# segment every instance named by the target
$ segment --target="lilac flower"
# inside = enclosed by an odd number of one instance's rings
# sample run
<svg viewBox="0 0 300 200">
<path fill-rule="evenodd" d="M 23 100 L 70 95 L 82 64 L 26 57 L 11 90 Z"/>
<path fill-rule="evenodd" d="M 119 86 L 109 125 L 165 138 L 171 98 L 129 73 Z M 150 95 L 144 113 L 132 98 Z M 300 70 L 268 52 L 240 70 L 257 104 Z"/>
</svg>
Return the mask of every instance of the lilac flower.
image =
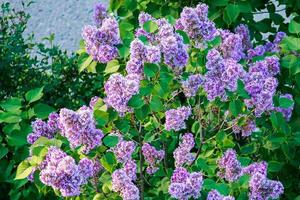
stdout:
<svg viewBox="0 0 300 200">
<path fill-rule="evenodd" d="M 281 182 L 277 181 L 269 180 L 264 174 L 258 173 L 256 173 L 252 175 L 250 180 L 249 182 L 249 186 L 250 190 L 249 197 L 250 200 L 263 199 L 277 199 L 279 198 L 282 193 L 283 195 L 284 188 Z"/>
<path fill-rule="evenodd" d="M 159 168 L 157 167 L 164 157 L 165 156 L 165 152 L 162 150 L 157 151 L 154 147 L 147 143 L 144 143 L 142 147 L 142 152 L 146 162 L 148 165 L 146 169 L 147 173 L 150 174 L 154 174 Z"/>
<path fill-rule="evenodd" d="M 231 58 L 234 60 L 239 61 L 243 58 L 245 57 L 243 46 L 243 36 L 239 35 L 241 34 L 236 34 L 232 33 L 227 30 L 220 30 L 220 35 L 222 39 L 222 42 L 220 48 L 219 46 L 221 53 L 222 51 L 223 58 Z"/>
<path fill-rule="evenodd" d="M 104 101 L 108 107 L 113 107 L 121 116 L 125 114 L 126 112 L 130 112 L 132 111 L 127 105 L 128 101 L 130 100 L 132 96 L 138 93 L 139 87 L 139 76 L 134 74 L 129 75 L 125 77 L 124 77 L 120 74 L 112 74 L 108 80 L 105 84 L 104 89 L 105 89 L 106 97 Z"/>
<path fill-rule="evenodd" d="M 183 10 L 180 15 L 180 17 L 177 21 L 175 26 L 177 30 L 178 29 L 185 31 L 188 35 L 195 43 L 195 44 L 204 43 L 208 40 L 212 40 L 215 36 L 217 32 L 214 22 L 210 21 L 207 16 L 208 14 L 208 6 L 205 4 L 199 3 L 196 8 L 186 7 Z"/>
<path fill-rule="evenodd" d="M 57 147 L 50 147 L 46 156 L 46 157 L 41 166 L 40 179 L 44 184 L 52 187 L 52 188 L 60 191 L 62 196 L 67 197 L 72 196 L 76 196 L 80 195 L 80 189 L 81 185 L 86 184 L 88 179 L 97 173 L 97 171 L 94 171 L 94 167 L 95 163 L 88 159 L 82 159 L 78 165 L 76 165 L 75 160 L 69 156 Z"/>
<path fill-rule="evenodd" d="M 187 120 L 192 113 L 191 114 L 191 109 L 192 108 L 183 106 L 184 107 L 176 108 L 178 109 L 173 109 L 166 111 L 165 116 L 166 114 L 166 118 L 165 129 L 169 131 L 171 130 L 178 131 L 186 128 L 185 120 Z"/>
<path fill-rule="evenodd" d="M 247 50 L 251 48 L 252 48 L 252 44 L 251 42 L 249 30 L 247 25 L 243 24 L 241 24 L 235 28 L 235 33 L 240 35 L 242 39 L 243 49 L 243 50 Z"/>
<path fill-rule="evenodd" d="M 139 191 L 137 187 L 138 186 L 135 186 L 130 177 L 128 177 L 126 173 L 123 169 L 119 169 L 115 171 L 114 171 L 112 175 L 112 190 L 116 192 L 119 192 L 123 200 L 139 200 Z"/>
<path fill-rule="evenodd" d="M 238 79 L 243 79 L 246 73 L 242 66 L 235 60 L 230 58 L 226 59 L 222 58 L 222 57 L 219 51 L 215 49 L 211 49 L 207 55 L 207 60 L 206 67 L 208 71 L 205 75 L 205 79 L 203 87 L 207 94 L 208 101 L 213 101 L 218 97 L 225 101 L 226 97 L 226 90 L 232 91 L 232 92 L 236 91 Z"/>
<path fill-rule="evenodd" d="M 116 46 L 117 45 L 121 43 L 121 41 L 119 31 L 118 23 L 115 18 L 109 17 L 105 18 L 101 21 L 101 27 L 98 28 L 94 26 L 85 26 L 82 33 L 82 36 L 85 42 L 87 53 L 91 55 L 95 61 L 97 61 L 101 63 L 106 63 L 112 60 L 118 56 L 118 52 Z"/>
<path fill-rule="evenodd" d="M 144 45 L 139 39 L 136 39 L 132 41 L 130 45 L 130 59 L 127 63 L 126 68 L 127 73 L 130 74 L 135 74 L 142 77 L 143 75 L 143 65 L 145 58 L 146 51 L 146 47 Z"/>
<path fill-rule="evenodd" d="M 137 179 L 136 173 L 137 171 L 137 167 L 136 163 L 132 160 L 128 160 L 124 163 L 123 168 L 123 169 L 126 173 L 129 178 L 134 181 Z"/>
<path fill-rule="evenodd" d="M 259 173 L 265 175 L 266 177 L 267 173 L 267 163 L 264 161 L 260 162 L 256 162 L 249 165 L 243 168 L 243 174 L 247 174 L 251 176 L 255 174 L 255 173 Z"/>
<path fill-rule="evenodd" d="M 280 51 L 280 45 L 279 47 L 280 42 L 284 39 L 285 36 L 286 38 L 286 33 L 282 32 L 278 32 L 276 35 L 274 40 L 272 41 L 274 42 L 267 42 L 265 45 L 265 47 L 266 51 L 276 53 Z"/>
<path fill-rule="evenodd" d="M 256 125 L 255 120 L 253 120 L 249 118 L 247 118 L 243 125 L 240 125 L 237 123 L 238 121 L 242 116 L 240 116 L 236 119 L 232 121 L 234 122 L 231 122 L 234 124 L 232 128 L 234 133 L 236 134 L 240 134 L 241 132 L 241 136 L 246 137 L 250 136 L 255 130 L 256 129 Z"/>
<path fill-rule="evenodd" d="M 228 149 L 224 154 L 217 162 L 218 166 L 220 170 L 218 173 L 218 176 L 230 182 L 232 182 L 236 180 L 241 176 L 242 176 L 242 168 L 241 163 L 237 160 L 237 156 L 235 151 L 232 149 Z"/>
<path fill-rule="evenodd" d="M 217 191 L 218 190 L 212 190 L 208 193 L 207 200 L 234 200 L 235 198 L 231 196 L 224 196 Z"/>
<path fill-rule="evenodd" d="M 197 91 L 204 81 L 202 75 L 198 74 L 193 75 L 189 76 L 187 80 L 183 81 L 182 82 L 182 86 L 184 93 L 186 97 L 191 97 L 196 96 Z"/>
<path fill-rule="evenodd" d="M 146 46 L 146 56 L 145 61 L 149 63 L 159 63 L 161 59 L 161 54 L 160 49 L 156 46 Z"/>
<path fill-rule="evenodd" d="M 97 96 L 93 96 L 95 97 L 92 97 L 90 101 L 89 106 L 91 109 L 94 109 L 95 104 L 97 103 L 100 98 Z"/>
<path fill-rule="evenodd" d="M 256 62 L 249 67 L 249 71 L 244 78 L 245 89 L 252 98 L 245 100 L 246 105 L 249 109 L 254 107 L 255 115 L 259 118 L 264 111 L 269 111 L 274 109 L 273 102 L 273 97 L 276 91 L 276 88 L 278 84 L 277 80 L 274 76 L 279 73 L 279 61 L 277 57 L 274 56 L 265 58 L 266 59 L 262 61 Z"/>
<path fill-rule="evenodd" d="M 82 153 L 88 153 L 89 151 L 102 144 L 102 139 L 104 135 L 100 129 L 96 129 L 95 122 L 93 116 L 93 111 L 89 107 L 83 106 L 76 112 L 65 108 L 60 110 L 59 125 L 61 131 L 61 135 L 66 137 L 69 141 L 72 148 L 74 148 L 82 145 Z"/>
<path fill-rule="evenodd" d="M 184 168 L 180 167 L 175 169 L 171 178 L 171 182 L 169 186 L 169 193 L 171 196 L 173 198 L 181 200 L 187 200 L 190 198 L 195 198 L 195 199 L 200 197 L 200 192 L 202 188 L 203 182 L 203 177 L 201 173 L 196 172 L 190 173 Z"/>
<path fill-rule="evenodd" d="M 122 140 L 124 139 L 119 139 L 119 141 L 117 145 L 115 147 L 111 148 L 111 150 L 115 155 L 118 161 L 122 163 L 126 163 L 127 161 L 131 160 L 131 157 L 135 149 L 135 145 L 134 142 L 130 141 Z"/>
<path fill-rule="evenodd" d="M 293 110 L 294 106 L 294 101 L 293 104 L 287 108 L 277 107 L 275 109 L 276 111 L 281 112 L 286 120 L 287 121 L 289 121 L 292 115 Z M 290 94 L 283 94 L 285 95 L 280 95 L 280 98 L 285 98 L 293 101 L 293 96 Z"/>
<path fill-rule="evenodd" d="M 182 136 L 181 141 L 178 148 L 177 147 L 173 153 L 173 154 L 175 161 L 175 165 L 176 167 L 180 167 L 184 165 L 184 164 L 188 164 L 189 165 L 194 161 L 195 157 L 191 152 L 190 154 L 191 149 L 195 146 L 194 138 L 192 134 L 191 133 L 187 133 Z"/>
<path fill-rule="evenodd" d="M 104 20 L 107 16 L 107 12 L 106 7 L 101 3 L 99 3 L 95 5 L 94 9 L 94 13 L 93 17 L 94 21 L 95 22 L 97 26 L 101 26 L 102 24 L 103 18 Z"/>
<path fill-rule="evenodd" d="M 247 55 L 248 59 L 252 59 L 253 57 L 260 56 L 264 55 L 264 54 L 266 51 L 265 47 L 263 45 L 259 45 L 257 46 L 253 49 L 249 49 L 247 52 Z"/>
<path fill-rule="evenodd" d="M 33 132 L 28 135 L 27 137 L 27 141 L 29 144 L 33 144 L 35 141 L 41 137 L 46 137 L 49 139 L 55 138 L 54 137 L 55 134 L 58 130 L 58 114 L 56 113 L 51 113 L 48 118 L 48 120 L 49 121 L 45 122 L 40 119 L 36 119 L 36 120 L 32 122 L 32 126 Z"/>
</svg>

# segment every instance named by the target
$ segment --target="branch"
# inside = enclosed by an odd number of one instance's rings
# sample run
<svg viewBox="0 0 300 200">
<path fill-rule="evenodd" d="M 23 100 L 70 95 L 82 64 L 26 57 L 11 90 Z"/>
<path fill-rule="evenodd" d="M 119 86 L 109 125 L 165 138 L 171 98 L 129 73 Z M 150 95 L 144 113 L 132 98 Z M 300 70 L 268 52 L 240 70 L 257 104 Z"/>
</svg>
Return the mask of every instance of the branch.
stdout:
<svg viewBox="0 0 300 200">
<path fill-rule="evenodd" d="M 139 153 L 140 163 L 140 167 L 139 165 L 140 169 L 140 199 L 143 200 L 144 200 L 144 182 L 143 169 L 143 165 L 144 161 L 142 153 L 142 146 L 143 144 L 141 132 L 142 127 L 141 123 L 140 123 L 138 131 L 139 133 L 139 137 L 138 135 L 139 139 L 140 149 Z"/>
</svg>

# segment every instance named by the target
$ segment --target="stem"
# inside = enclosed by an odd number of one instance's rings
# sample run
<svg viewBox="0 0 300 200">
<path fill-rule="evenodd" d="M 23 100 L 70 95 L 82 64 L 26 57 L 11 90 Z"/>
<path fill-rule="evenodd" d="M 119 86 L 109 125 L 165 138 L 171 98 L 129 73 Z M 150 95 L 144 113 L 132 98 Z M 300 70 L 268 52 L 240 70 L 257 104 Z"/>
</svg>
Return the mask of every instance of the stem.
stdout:
<svg viewBox="0 0 300 200">
<path fill-rule="evenodd" d="M 199 147 L 196 154 L 195 158 L 191 164 L 189 165 L 191 166 L 195 163 L 201 152 L 202 147 L 204 143 L 204 139 L 205 135 L 203 132 L 203 128 L 200 132 L 200 142 Z"/>
<path fill-rule="evenodd" d="M 167 176 L 168 176 L 168 175 L 167 167 L 168 169 L 167 164 L 166 155 L 167 157 L 166 153 L 167 151 L 166 150 L 166 146 L 164 142 L 163 144 L 163 149 L 165 153 L 164 159 L 163 160 L 164 170 Z"/>
<path fill-rule="evenodd" d="M 140 149 L 139 155 L 140 159 L 140 167 L 139 165 L 140 169 L 140 199 L 143 200 L 144 200 L 144 182 L 143 169 L 143 165 L 144 161 L 142 153 L 142 146 L 143 144 L 142 137 L 141 133 L 142 135 L 141 129 L 142 127 L 140 122 L 139 129 L 139 137 L 138 135 L 139 139 Z"/>
</svg>

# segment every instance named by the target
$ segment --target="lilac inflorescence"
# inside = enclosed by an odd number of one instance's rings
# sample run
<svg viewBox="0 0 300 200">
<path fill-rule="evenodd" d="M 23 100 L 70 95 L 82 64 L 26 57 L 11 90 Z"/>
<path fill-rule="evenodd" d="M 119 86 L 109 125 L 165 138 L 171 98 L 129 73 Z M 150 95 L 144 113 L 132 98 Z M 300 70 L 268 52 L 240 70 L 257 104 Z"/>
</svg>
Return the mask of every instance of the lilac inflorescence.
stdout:
<svg viewBox="0 0 300 200">
<path fill-rule="evenodd" d="M 58 119 L 59 115 L 56 113 L 51 113 L 48 118 L 48 120 L 49 121 L 45 122 L 40 119 L 36 119 L 36 120 L 32 122 L 32 126 L 33 132 L 28 135 L 27 137 L 27 141 L 29 144 L 33 144 L 38 138 L 42 137 L 46 137 L 49 139 L 53 138 L 55 134 L 58 130 Z"/>
<path fill-rule="evenodd" d="M 275 108 L 276 111 L 281 112 L 286 120 L 287 121 L 289 121 L 292 115 L 293 110 L 294 106 L 294 101 L 291 106 L 290 104 L 290 106 L 286 108 L 278 107 Z M 279 98 L 285 98 L 293 101 L 293 96 L 290 94 L 284 94 L 279 96 L 281 97 Z"/>
<path fill-rule="evenodd" d="M 249 197 L 250 200 L 265 199 L 278 199 L 283 192 L 284 192 L 284 188 L 281 182 L 272 180 L 269 180 L 266 176 L 266 175 L 260 173 L 256 173 L 252 175 L 249 182 L 249 186 L 250 190 Z"/>
<path fill-rule="evenodd" d="M 205 79 L 203 87 L 207 94 L 208 100 L 213 101 L 218 97 L 225 101 L 226 98 L 226 90 L 233 92 L 237 90 L 238 80 L 243 78 L 245 75 L 245 71 L 242 66 L 233 59 L 230 58 L 226 59 L 223 58 L 220 53 L 217 49 L 213 49 L 208 52 L 207 56 L 207 60 L 206 67 L 208 70 L 204 77 Z"/>
<path fill-rule="evenodd" d="M 203 178 L 202 174 L 197 172 L 190 173 L 184 168 L 180 167 L 175 169 L 171 178 L 171 182 L 168 189 L 169 193 L 173 198 L 181 200 L 187 200 L 191 198 L 195 198 L 196 199 L 200 197 L 200 192 L 202 188 L 203 182 Z"/>
<path fill-rule="evenodd" d="M 106 7 L 101 3 L 99 3 L 95 5 L 94 10 L 93 18 L 95 23 L 97 26 L 101 26 L 102 25 L 102 21 L 107 17 L 107 12 Z"/>
<path fill-rule="evenodd" d="M 104 100 L 105 104 L 109 107 L 113 107 L 121 116 L 125 114 L 127 112 L 131 112 L 132 110 L 127 105 L 128 101 L 130 100 L 132 96 L 138 93 L 139 89 L 139 82 L 140 84 L 139 76 L 132 74 L 125 76 L 125 77 L 120 74 L 112 74 L 108 80 L 105 84 L 104 89 L 105 89 L 106 97 Z"/>
<path fill-rule="evenodd" d="M 112 175 L 112 190 L 116 192 L 119 192 L 123 200 L 138 200 L 140 199 L 139 194 L 139 190 L 137 186 L 132 182 L 132 180 L 127 174 L 124 169 L 119 169 L 115 171 L 114 171 Z"/>
<path fill-rule="evenodd" d="M 192 134 L 191 133 L 187 133 L 182 136 L 181 141 L 179 144 L 178 149 L 177 147 L 173 153 L 173 154 L 175 161 L 175 167 L 181 167 L 185 164 L 187 164 L 189 165 L 194 161 L 195 157 L 191 152 L 190 152 L 195 145 L 194 138 Z"/>
<path fill-rule="evenodd" d="M 247 50 L 251 48 L 252 48 L 252 44 L 251 42 L 249 30 L 247 25 L 243 24 L 241 24 L 235 28 L 235 33 L 240 35 L 242 40 L 243 50 Z"/>
<path fill-rule="evenodd" d="M 133 141 L 129 141 L 123 140 L 121 136 L 120 135 L 119 140 L 118 144 L 115 147 L 111 148 L 111 150 L 115 155 L 119 163 L 125 163 L 130 160 L 132 155 L 135 150 L 135 145 Z"/>
<path fill-rule="evenodd" d="M 102 144 L 102 139 L 104 135 L 102 131 L 96 128 L 95 123 L 93 116 L 93 111 L 90 107 L 83 106 L 77 111 L 70 110 L 65 108 L 60 110 L 59 123 L 59 127 L 61 130 L 61 135 L 66 137 L 69 141 L 72 148 L 82 146 L 82 153 L 88 153 L 89 151 Z"/>
<path fill-rule="evenodd" d="M 195 7 L 197 8 L 185 7 L 183 10 L 180 15 L 180 17 L 176 22 L 175 28 L 181 30 L 185 31 L 188 35 L 195 43 L 198 47 L 202 46 L 204 45 L 199 45 L 204 43 L 208 40 L 212 40 L 216 35 L 217 34 L 217 30 L 214 23 L 208 19 L 208 7 L 206 4 L 200 3 Z"/>
<path fill-rule="evenodd" d="M 74 159 L 58 148 L 56 147 L 50 147 L 46 156 L 45 160 L 42 162 L 40 175 L 40 179 L 44 184 L 52 187 L 52 188 L 61 192 L 62 196 L 67 197 L 72 196 L 76 196 L 80 195 L 80 186 L 86 184 L 89 178 L 96 175 L 99 171 L 100 167 L 95 167 L 95 165 L 99 165 L 93 161 L 86 158 L 81 160 L 77 166 Z"/>
<path fill-rule="evenodd" d="M 225 196 L 221 194 L 216 190 L 212 190 L 208 193 L 207 200 L 235 200 L 235 198 L 231 196 Z"/>
<path fill-rule="evenodd" d="M 237 156 L 235 151 L 232 149 L 228 149 L 224 154 L 217 162 L 218 166 L 220 170 L 218 173 L 218 176 L 230 182 L 236 181 L 238 178 L 242 176 L 242 169 L 243 169 L 240 162 L 237 160 Z"/>
<path fill-rule="evenodd" d="M 191 97 L 195 96 L 198 90 L 202 84 L 203 84 L 204 80 L 203 76 L 200 74 L 196 74 L 189 76 L 187 80 L 183 81 L 182 80 L 182 85 L 183 91 L 186 97 Z"/>
<path fill-rule="evenodd" d="M 166 111 L 165 115 L 166 115 L 165 129 L 169 131 L 171 130 L 178 131 L 186 128 L 185 120 L 187 120 L 192 113 L 191 112 L 191 108 L 189 107 L 184 106 L 176 109 L 173 109 Z"/>
<path fill-rule="evenodd" d="M 118 51 L 116 45 L 120 44 L 121 42 L 118 23 L 116 19 L 112 17 L 108 16 L 106 10 L 104 6 L 98 3 L 95 8 L 94 17 L 95 23 L 96 21 L 97 26 L 91 26 L 89 25 L 84 27 L 82 34 L 82 36 L 85 42 L 87 53 L 91 55 L 95 61 L 102 63 L 106 63 L 114 59 L 118 56 Z"/>
<path fill-rule="evenodd" d="M 255 116 L 260 117 L 264 112 L 273 110 L 274 108 L 273 101 L 273 97 L 276 91 L 276 88 L 278 84 L 277 78 L 273 77 L 279 73 L 279 60 L 275 55 L 270 57 L 266 57 L 265 60 L 256 62 L 249 67 L 249 71 L 246 75 L 244 79 L 245 86 L 245 90 L 247 91 L 251 98 L 245 100 L 246 106 L 249 108 L 254 108 Z"/>
<path fill-rule="evenodd" d="M 165 156 L 165 152 L 162 150 L 156 150 L 155 147 L 154 147 L 147 143 L 144 143 L 142 147 L 142 152 L 146 162 L 148 165 L 146 169 L 146 172 L 149 174 L 154 174 L 159 168 L 157 167 L 164 157 Z"/>
<path fill-rule="evenodd" d="M 256 129 L 256 125 L 255 120 L 248 118 L 246 118 L 244 123 L 241 125 L 238 124 L 238 122 L 241 117 L 240 115 L 239 117 L 231 122 L 234 124 L 232 128 L 233 132 L 236 134 L 241 134 L 241 136 L 246 137 L 250 136 Z"/>
<path fill-rule="evenodd" d="M 260 162 L 255 162 L 243 168 L 243 174 L 247 174 L 251 176 L 255 174 L 255 173 L 259 173 L 264 175 L 267 176 L 267 163 L 264 161 Z"/>
</svg>

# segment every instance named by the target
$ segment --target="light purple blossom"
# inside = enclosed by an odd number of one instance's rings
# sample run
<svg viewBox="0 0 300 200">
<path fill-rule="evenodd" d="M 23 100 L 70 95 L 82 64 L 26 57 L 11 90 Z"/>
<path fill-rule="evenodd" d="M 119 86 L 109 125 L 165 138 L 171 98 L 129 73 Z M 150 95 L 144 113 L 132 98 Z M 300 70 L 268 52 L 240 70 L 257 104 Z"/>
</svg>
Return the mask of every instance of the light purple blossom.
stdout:
<svg viewBox="0 0 300 200">
<path fill-rule="evenodd" d="M 235 151 L 232 149 L 228 149 L 223 155 L 217 162 L 219 169 L 218 175 L 220 178 L 224 178 L 226 180 L 230 182 L 236 181 L 238 179 L 242 176 L 242 168 L 241 163 L 237 160 L 237 156 Z"/>
<path fill-rule="evenodd" d="M 61 130 L 61 135 L 67 138 L 70 143 L 71 148 L 75 148 L 81 146 L 82 146 L 82 153 L 88 153 L 89 151 L 102 144 L 102 139 L 104 135 L 100 129 L 96 129 L 95 122 L 93 115 L 93 111 L 90 107 L 83 106 L 77 111 L 75 111 L 64 108 L 60 110 L 59 122 L 59 126 Z"/>
<path fill-rule="evenodd" d="M 191 97 L 196 96 L 196 94 L 201 85 L 203 84 L 204 80 L 203 76 L 200 74 L 197 74 L 189 76 L 187 80 L 183 81 L 182 80 L 182 85 L 183 91 L 186 97 Z"/>
<path fill-rule="evenodd" d="M 221 194 L 216 190 L 212 190 L 208 193 L 207 200 L 235 200 L 235 198 L 231 196 L 225 196 Z"/>
<path fill-rule="evenodd" d="M 165 129 L 169 131 L 171 130 L 178 131 L 186 128 L 185 120 L 187 120 L 192 113 L 191 112 L 191 108 L 189 107 L 184 106 L 176 109 L 173 109 L 166 111 L 165 115 L 166 115 Z"/>
<path fill-rule="evenodd" d="M 139 89 L 139 76 L 134 74 L 130 74 L 125 77 L 120 74 L 116 73 L 116 74 L 111 75 L 109 79 L 107 81 L 104 86 L 106 97 L 104 100 L 105 104 L 109 107 L 113 107 L 121 116 L 125 114 L 127 112 L 131 112 L 132 110 L 127 105 L 128 101 L 130 100 L 132 96 L 138 93 Z"/>
<path fill-rule="evenodd" d="M 286 108 L 278 107 L 275 108 L 276 111 L 281 112 L 286 120 L 287 121 L 289 121 L 292 115 L 293 110 L 294 106 L 294 101 L 292 104 L 292 105 Z M 284 94 L 279 96 L 281 97 L 279 98 L 285 98 L 293 101 L 293 97 L 291 94 Z"/>
<path fill-rule="evenodd" d="M 173 154 L 175 161 L 175 167 L 181 167 L 185 164 L 191 165 L 190 164 L 195 160 L 195 156 L 190 152 L 195 145 L 193 134 L 189 133 L 187 133 L 182 136 L 181 141 L 179 144 L 178 149 L 177 147 L 173 153 Z"/>
<path fill-rule="evenodd" d="M 241 125 L 238 124 L 239 119 L 244 116 L 240 116 L 232 122 L 234 124 L 232 128 L 233 132 L 236 134 L 241 134 L 241 136 L 246 137 L 250 136 L 255 130 L 256 129 L 256 125 L 255 120 L 249 118 L 245 119 L 245 122 Z"/>
<path fill-rule="evenodd" d="M 102 21 L 107 17 L 107 12 L 106 7 L 101 3 L 99 3 L 95 5 L 94 9 L 94 13 L 93 17 L 94 21 L 97 26 L 101 26 L 102 25 Z"/>
<path fill-rule="evenodd" d="M 145 159 L 145 161 L 148 165 L 146 169 L 147 173 L 149 174 L 153 174 L 159 169 L 158 166 L 160 162 L 161 162 L 165 155 L 165 152 L 162 150 L 156 150 L 155 147 L 154 147 L 147 143 L 144 143 L 142 147 L 142 153 Z"/>
<path fill-rule="evenodd" d="M 169 193 L 173 198 L 181 200 L 187 200 L 190 198 L 194 198 L 196 199 L 200 197 L 200 192 L 202 188 L 203 182 L 203 177 L 201 173 L 197 172 L 190 173 L 184 168 L 180 167 L 175 169 L 171 178 L 171 182 L 168 189 Z"/>
<path fill-rule="evenodd" d="M 241 24 L 235 28 L 235 33 L 240 35 L 242 39 L 243 49 L 243 50 L 247 50 L 251 48 L 252 48 L 252 44 L 251 42 L 249 30 L 247 25 L 243 24 Z"/>
</svg>

